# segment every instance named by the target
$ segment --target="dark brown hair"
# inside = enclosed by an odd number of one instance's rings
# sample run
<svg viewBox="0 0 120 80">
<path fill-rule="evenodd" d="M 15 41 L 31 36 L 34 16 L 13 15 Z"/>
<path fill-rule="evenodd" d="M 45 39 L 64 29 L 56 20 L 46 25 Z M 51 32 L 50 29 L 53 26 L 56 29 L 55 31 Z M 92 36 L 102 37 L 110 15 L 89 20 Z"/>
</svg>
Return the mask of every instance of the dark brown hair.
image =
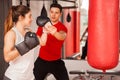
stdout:
<svg viewBox="0 0 120 80">
<path fill-rule="evenodd" d="M 54 3 L 50 5 L 50 9 L 53 7 L 59 8 L 61 13 L 62 11 L 62 6 L 60 4 Z"/>
<path fill-rule="evenodd" d="M 10 8 L 7 16 L 4 23 L 4 34 L 6 34 L 13 26 L 13 24 L 17 22 L 20 15 L 24 17 L 25 17 L 25 13 L 26 15 L 30 10 L 30 8 L 26 6 L 22 5 L 17 5 L 19 6 L 13 6 Z"/>
</svg>

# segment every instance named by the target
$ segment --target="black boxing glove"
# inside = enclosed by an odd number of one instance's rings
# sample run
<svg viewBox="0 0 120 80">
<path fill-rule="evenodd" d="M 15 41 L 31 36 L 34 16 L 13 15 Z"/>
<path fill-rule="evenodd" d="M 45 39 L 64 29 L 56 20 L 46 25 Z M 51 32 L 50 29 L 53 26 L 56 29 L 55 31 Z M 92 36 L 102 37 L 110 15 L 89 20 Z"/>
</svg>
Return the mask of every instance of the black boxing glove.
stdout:
<svg viewBox="0 0 120 80">
<path fill-rule="evenodd" d="M 41 15 L 37 17 L 36 22 L 37 25 L 41 27 L 44 27 L 47 22 L 51 22 L 49 18 L 47 16 L 47 12 L 44 5 L 43 6 L 43 7 L 41 11 Z"/>
<path fill-rule="evenodd" d="M 36 22 L 38 26 L 43 27 L 44 27 L 44 26 L 47 22 L 51 22 L 49 18 L 44 16 L 38 16 Z"/>
<path fill-rule="evenodd" d="M 32 32 L 27 32 L 25 35 L 24 41 L 20 43 L 15 46 L 18 51 L 20 54 L 21 55 L 23 55 L 28 52 L 28 51 L 32 49 L 38 45 L 39 45 L 39 41 L 36 34 Z"/>
</svg>

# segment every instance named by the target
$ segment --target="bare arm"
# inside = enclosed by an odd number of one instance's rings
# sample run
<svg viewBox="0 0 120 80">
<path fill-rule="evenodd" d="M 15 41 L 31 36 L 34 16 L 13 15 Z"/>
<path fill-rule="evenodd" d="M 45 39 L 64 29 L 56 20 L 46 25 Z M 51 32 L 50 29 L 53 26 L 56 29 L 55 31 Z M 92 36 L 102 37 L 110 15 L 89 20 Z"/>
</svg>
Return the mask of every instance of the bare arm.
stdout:
<svg viewBox="0 0 120 80">
<path fill-rule="evenodd" d="M 4 58 L 6 62 L 8 62 L 15 59 L 15 58 L 19 56 L 19 53 L 14 46 L 15 46 L 15 34 L 12 30 L 7 33 L 6 34 L 4 38 Z"/>
<path fill-rule="evenodd" d="M 48 32 L 49 30 L 51 34 L 56 37 L 56 39 L 60 40 L 64 40 L 66 37 L 66 32 L 62 31 L 57 32 L 57 31 L 56 27 L 52 26 L 50 26 L 46 29 L 48 29 Z"/>
<path fill-rule="evenodd" d="M 66 33 L 63 31 L 58 31 L 60 32 L 55 32 L 53 35 L 59 40 L 64 40 L 66 37 Z"/>
</svg>

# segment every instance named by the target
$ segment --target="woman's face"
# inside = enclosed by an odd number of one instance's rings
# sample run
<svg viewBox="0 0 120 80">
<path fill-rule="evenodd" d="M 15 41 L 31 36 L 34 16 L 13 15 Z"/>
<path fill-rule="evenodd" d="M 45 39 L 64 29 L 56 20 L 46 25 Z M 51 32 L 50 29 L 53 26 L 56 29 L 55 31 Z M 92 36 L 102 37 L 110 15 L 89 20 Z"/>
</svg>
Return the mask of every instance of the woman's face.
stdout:
<svg viewBox="0 0 120 80">
<path fill-rule="evenodd" d="M 23 20 L 23 25 L 24 23 L 25 27 L 29 27 L 31 24 L 33 19 L 32 16 L 32 12 L 30 10 L 25 16 Z"/>
</svg>

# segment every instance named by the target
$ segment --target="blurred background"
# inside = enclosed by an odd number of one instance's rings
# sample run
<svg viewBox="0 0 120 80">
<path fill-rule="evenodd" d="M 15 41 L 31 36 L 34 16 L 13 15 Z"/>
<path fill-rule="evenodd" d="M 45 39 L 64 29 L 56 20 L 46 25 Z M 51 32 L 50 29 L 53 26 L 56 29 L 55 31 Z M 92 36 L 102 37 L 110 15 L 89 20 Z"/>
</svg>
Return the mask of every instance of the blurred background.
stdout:
<svg viewBox="0 0 120 80">
<path fill-rule="evenodd" d="M 72 62 L 68 62 L 71 60 L 77 60 L 75 61 L 81 60 L 81 57 L 83 55 L 85 47 L 86 42 L 88 35 L 87 28 L 88 30 L 88 16 L 89 4 L 89 0 L 57 0 L 59 4 L 61 4 L 63 8 L 63 13 L 61 18 L 60 19 L 61 22 L 67 27 L 68 31 L 67 37 L 61 50 L 62 50 L 62 55 L 61 57 L 66 60 L 67 63 L 66 64 L 69 70 L 70 68 L 71 70 L 70 66 Z M 31 8 L 33 19 L 32 26 L 31 24 L 31 28 L 35 33 L 38 27 L 36 23 L 36 19 L 40 14 L 42 9 L 44 5 L 48 13 L 48 17 L 49 15 L 49 7 L 53 2 L 53 0 L 1 0 L 0 5 L 0 80 L 2 80 L 2 78 L 6 69 L 8 65 L 4 60 L 3 51 L 4 42 L 3 40 L 4 36 L 3 31 L 4 33 L 4 21 L 8 12 L 9 8 L 13 5 L 20 5 L 22 3 L 24 5 L 26 5 Z M 80 65 L 78 66 L 79 68 L 81 64 L 82 65 L 85 65 L 87 64 L 86 59 L 86 54 L 85 56 L 82 60 L 83 62 L 75 62 L 76 64 L 74 66 Z M 37 47 L 35 51 L 36 55 L 37 55 L 39 47 Z M 87 66 L 89 66 L 88 68 L 91 68 L 88 64 Z M 76 67 L 72 67 L 72 69 L 74 68 Z M 70 18 L 69 20 L 67 19 Z M 68 16 L 69 14 L 69 18 Z M 84 59 L 85 61 L 83 61 Z"/>
</svg>

